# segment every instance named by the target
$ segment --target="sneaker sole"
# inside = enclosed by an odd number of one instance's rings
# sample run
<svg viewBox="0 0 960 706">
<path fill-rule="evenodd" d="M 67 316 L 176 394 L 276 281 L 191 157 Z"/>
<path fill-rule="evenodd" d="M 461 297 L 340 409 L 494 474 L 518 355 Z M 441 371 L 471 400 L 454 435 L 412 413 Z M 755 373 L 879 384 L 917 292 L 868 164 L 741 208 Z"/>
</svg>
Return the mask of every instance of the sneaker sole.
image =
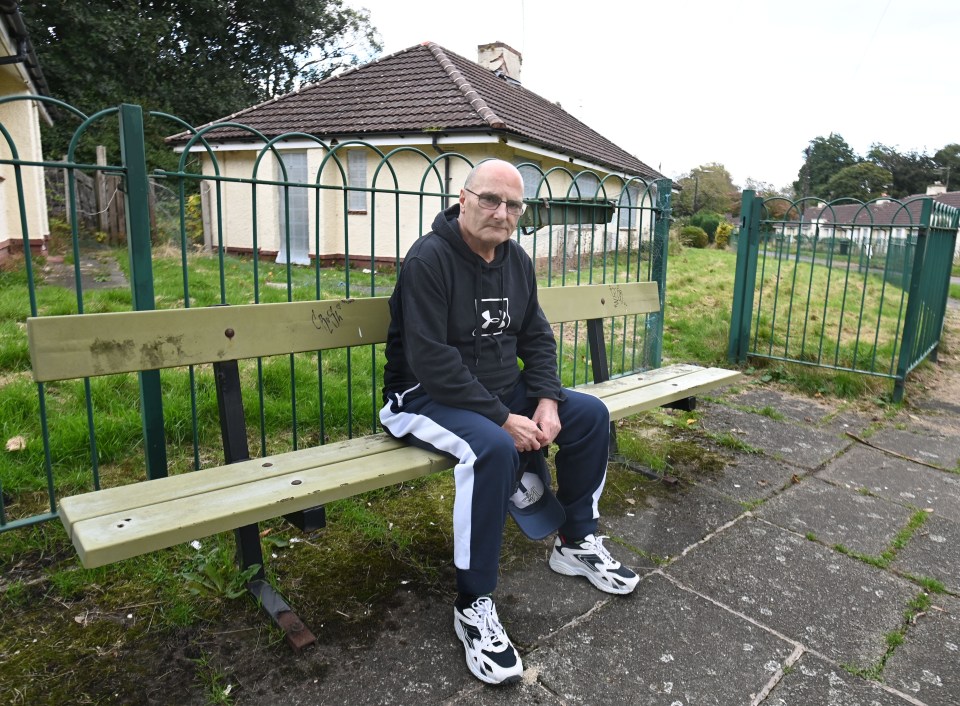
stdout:
<svg viewBox="0 0 960 706">
<path fill-rule="evenodd" d="M 633 584 L 620 589 L 602 582 L 596 578 L 595 574 L 587 569 L 580 566 L 572 566 L 564 562 L 554 560 L 554 554 L 552 554 L 548 563 L 550 568 L 557 573 L 568 576 L 583 576 L 596 588 L 606 593 L 618 595 L 625 595 L 631 593 L 635 588 L 639 580 Z"/>
<path fill-rule="evenodd" d="M 454 625 L 455 631 L 464 648 L 466 665 L 471 673 L 482 682 L 493 685 L 505 685 L 519 682 L 523 674 L 511 675 L 500 681 L 496 681 L 478 669 L 470 658 L 470 641 L 466 636 L 462 629 L 459 621 L 454 618 Z"/>
</svg>

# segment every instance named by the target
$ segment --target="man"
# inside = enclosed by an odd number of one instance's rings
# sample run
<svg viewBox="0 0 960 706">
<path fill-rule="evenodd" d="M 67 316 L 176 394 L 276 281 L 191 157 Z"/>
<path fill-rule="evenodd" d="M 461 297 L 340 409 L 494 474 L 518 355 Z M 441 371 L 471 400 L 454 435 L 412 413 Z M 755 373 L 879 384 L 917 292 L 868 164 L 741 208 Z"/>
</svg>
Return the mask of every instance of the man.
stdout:
<svg viewBox="0 0 960 706">
<path fill-rule="evenodd" d="M 454 549 L 458 595 L 454 608 L 454 629 L 464 645 L 467 664 L 474 676 L 489 684 L 519 681 L 523 664 L 500 623 L 492 597 L 497 582 L 502 533 L 508 510 L 527 533 L 538 538 L 559 530 L 548 565 L 559 574 L 585 577 L 603 592 L 623 594 L 633 591 L 638 576 L 611 557 L 597 535 L 598 501 L 605 481 L 610 419 L 605 405 L 594 397 L 562 388 L 557 373 L 556 342 L 539 305 L 533 262 L 511 237 L 524 210 L 522 178 L 517 169 L 505 161 L 491 160 L 480 164 L 469 173 L 456 205 L 437 215 L 430 233 L 419 239 L 407 253 L 390 303 L 391 319 L 387 344 L 381 424 L 392 436 L 455 456 Z M 556 441 L 557 496 L 552 497 L 542 451 Z"/>
</svg>

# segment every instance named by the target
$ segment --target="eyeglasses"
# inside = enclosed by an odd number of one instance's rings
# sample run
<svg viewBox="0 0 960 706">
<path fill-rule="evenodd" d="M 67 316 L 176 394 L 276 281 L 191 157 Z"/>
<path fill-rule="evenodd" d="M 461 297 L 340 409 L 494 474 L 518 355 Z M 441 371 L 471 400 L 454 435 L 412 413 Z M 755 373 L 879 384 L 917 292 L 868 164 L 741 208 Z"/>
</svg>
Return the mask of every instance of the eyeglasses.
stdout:
<svg viewBox="0 0 960 706">
<path fill-rule="evenodd" d="M 519 216 L 523 214 L 526 208 L 526 204 L 521 201 L 513 200 L 504 200 L 493 194 L 487 193 L 479 194 L 465 187 L 464 190 L 476 196 L 480 207 L 484 209 L 493 211 L 498 209 L 501 203 L 505 204 L 507 214 L 514 216 Z"/>
</svg>

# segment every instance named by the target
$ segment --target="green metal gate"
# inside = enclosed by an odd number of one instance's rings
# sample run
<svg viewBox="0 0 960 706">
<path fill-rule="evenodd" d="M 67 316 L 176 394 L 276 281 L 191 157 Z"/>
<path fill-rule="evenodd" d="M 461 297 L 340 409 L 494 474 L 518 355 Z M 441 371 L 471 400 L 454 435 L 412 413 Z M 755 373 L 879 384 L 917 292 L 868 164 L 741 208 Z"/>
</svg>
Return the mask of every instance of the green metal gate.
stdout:
<svg viewBox="0 0 960 706">
<path fill-rule="evenodd" d="M 813 198 L 794 202 L 779 198 L 759 199 L 748 189 L 743 194 L 728 359 L 739 364 L 753 357 L 854 372 L 893 379 L 895 402 L 903 398 L 906 375 L 928 357 L 935 360 L 943 327 L 960 210 L 924 197 L 903 202 L 881 198 L 867 203 L 846 199 L 825 204 Z"/>
<path fill-rule="evenodd" d="M 430 153 L 410 146 L 389 151 L 365 142 L 327 144 L 311 135 L 291 134 L 269 139 L 239 124 L 223 123 L 247 135 L 248 153 L 214 150 L 217 125 L 196 129 L 175 117 L 124 104 L 89 116 L 59 101 L 32 95 L 3 100 L 38 100 L 56 106 L 79 125 L 64 161 L 24 159 L 11 130 L 0 122 L 0 164 L 16 175 L 23 261 L 0 269 L 0 410 L 4 439 L 21 438 L 22 447 L 0 456 L 0 532 L 56 518 L 58 496 L 220 464 L 222 458 L 214 384 L 208 367 L 42 384 L 31 382 L 24 321 L 29 316 L 389 295 L 409 240 L 427 231 L 435 212 L 455 199 L 450 173 L 466 174 L 472 158 L 455 152 Z M 540 286 L 654 280 L 665 293 L 671 182 L 595 174 L 521 163 L 525 177 L 537 182 L 526 198 L 534 220 L 519 227 L 516 238 L 535 260 Z M 241 362 L 248 427 L 255 456 L 376 432 L 383 346 Z M 62 259 L 69 283 L 53 281 L 53 257 L 43 249 L 54 244 L 28 219 L 23 175 L 48 169 L 64 172 L 68 227 Z M 104 247 L 80 227 L 76 193 L 78 174 L 118 176 L 126 215 L 126 249 Z M 604 325 L 613 376 L 660 365 L 663 330 L 662 311 L 648 316 L 610 318 Z M 575 324 L 558 329 L 560 377 L 568 385 L 592 380 L 586 328 Z M 144 125 L 162 134 L 181 132 L 178 168 L 161 170 L 148 162 Z M 130 284 L 104 289 L 89 281 L 82 264 L 90 248 L 125 274 Z M 91 153 L 90 131 L 111 132 L 117 149 L 101 164 L 77 156 Z M 284 152 L 304 149 L 308 179 L 289 180 Z M 309 266 L 291 265 L 291 252 L 308 255 Z"/>
</svg>

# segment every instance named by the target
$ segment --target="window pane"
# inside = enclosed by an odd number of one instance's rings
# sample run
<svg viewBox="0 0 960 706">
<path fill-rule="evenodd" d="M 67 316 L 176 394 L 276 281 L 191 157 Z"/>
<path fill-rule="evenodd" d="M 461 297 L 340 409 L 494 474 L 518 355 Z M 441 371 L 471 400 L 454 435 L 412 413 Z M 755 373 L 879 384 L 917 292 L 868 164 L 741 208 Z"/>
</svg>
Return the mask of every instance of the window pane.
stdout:
<svg viewBox="0 0 960 706">
<path fill-rule="evenodd" d="M 348 155 L 348 185 L 354 187 L 367 187 L 367 153 L 363 150 L 349 150 Z M 350 190 L 348 194 L 348 210 L 353 211 L 367 211 L 367 192 Z"/>
<path fill-rule="evenodd" d="M 596 197 L 599 187 L 599 180 L 595 174 L 587 172 L 580 172 L 575 178 L 575 184 L 571 189 L 570 194 L 571 198 L 591 199 Z"/>
<path fill-rule="evenodd" d="M 619 227 L 624 228 L 638 228 L 641 218 L 641 212 L 639 206 L 640 191 L 639 187 L 630 186 L 621 193 L 619 205 Z"/>
<path fill-rule="evenodd" d="M 539 163 L 528 161 L 517 166 L 518 170 L 523 178 L 524 188 L 524 198 L 527 199 L 537 198 L 539 196 L 546 196 L 546 193 L 542 194 L 538 194 L 538 190 L 542 177 L 539 167 Z"/>
<path fill-rule="evenodd" d="M 289 222 L 289 237 L 290 253 L 289 262 L 296 264 L 309 264 L 309 190 L 301 187 L 290 187 L 278 186 L 279 233 L 280 245 L 277 262 L 282 263 L 288 262 L 287 249 L 288 237 L 287 226 Z M 286 167 L 287 182 L 307 183 L 307 152 L 282 152 L 281 156 Z M 283 180 L 283 172 L 278 166 L 278 180 Z"/>
</svg>

